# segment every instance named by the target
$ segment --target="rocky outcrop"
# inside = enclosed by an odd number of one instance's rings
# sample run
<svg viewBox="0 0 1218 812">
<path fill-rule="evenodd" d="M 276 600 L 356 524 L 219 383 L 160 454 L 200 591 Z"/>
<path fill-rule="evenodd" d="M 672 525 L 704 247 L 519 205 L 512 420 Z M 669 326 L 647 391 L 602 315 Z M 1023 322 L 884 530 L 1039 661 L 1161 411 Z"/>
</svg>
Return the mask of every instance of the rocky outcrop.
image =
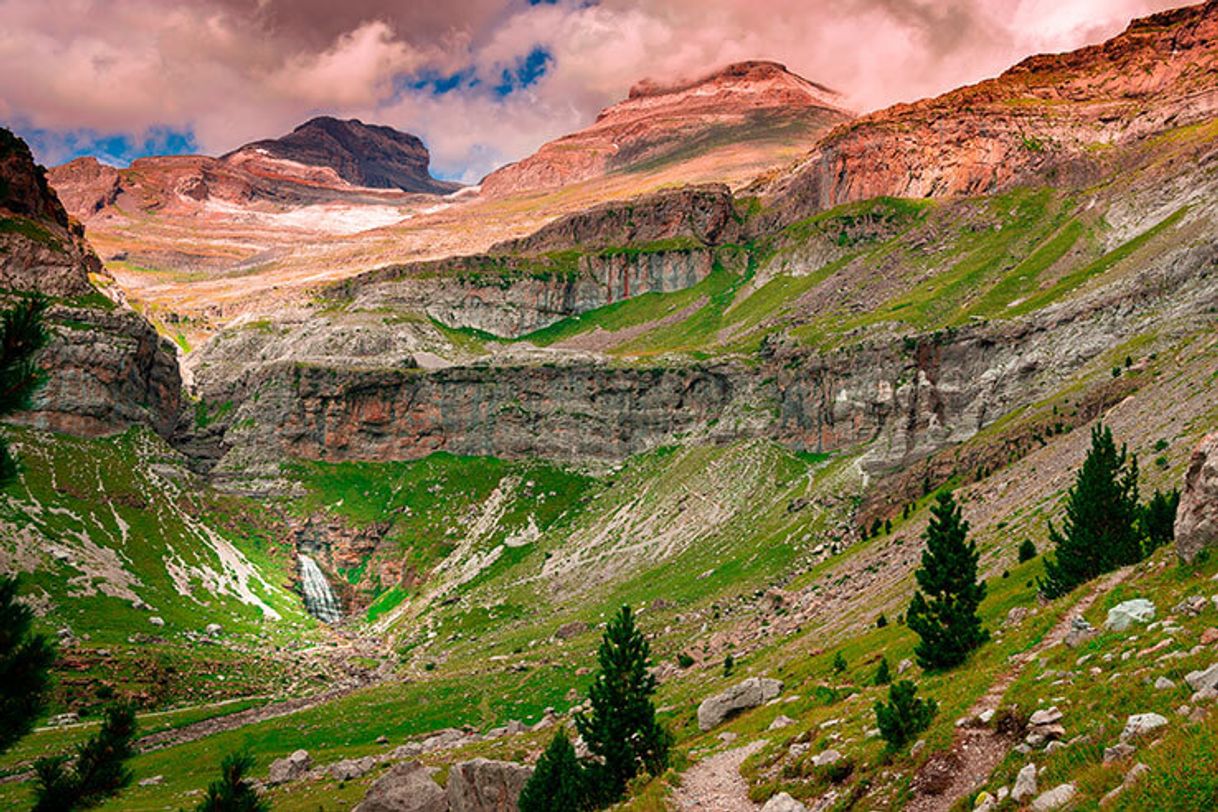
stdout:
<svg viewBox="0 0 1218 812">
<path fill-rule="evenodd" d="M 312 760 L 309 753 L 304 750 L 298 750 L 283 758 L 277 759 L 270 764 L 268 776 L 268 783 L 274 785 L 286 783 L 300 779 L 309 772 L 312 765 Z"/>
<path fill-rule="evenodd" d="M 1041 177 L 1057 184 L 1086 183 L 1098 176 L 1108 147 L 1128 144 L 1159 132 L 1209 119 L 1218 108 L 1218 91 L 1211 78 L 1218 63 L 1218 5 L 1213 2 L 1158 14 L 1133 22 L 1125 33 L 1103 44 L 1059 55 L 1036 56 L 1022 62 L 996 78 L 928 100 L 894 106 L 840 126 L 823 138 L 794 171 L 757 190 L 776 204 L 769 216 L 776 222 L 789 222 L 841 203 L 883 196 L 943 198 L 987 194 Z"/>
<path fill-rule="evenodd" d="M 83 229 L 68 216 L 23 141 L 0 128 L 0 236 L 0 293 L 36 292 L 52 299 L 46 319 L 53 337 L 36 359 L 48 373 L 45 385 L 35 392 L 30 411 L 16 415 L 15 421 L 43 428 L 89 436 L 121 431 L 133 425 L 149 425 L 165 436 L 172 431 L 180 407 L 181 385 L 175 350 L 140 315 L 100 294 L 88 276 L 102 273 L 101 263 L 83 237 Z"/>
<path fill-rule="evenodd" d="M 450 812 L 518 812 L 517 801 L 524 786 L 532 775 L 534 769 L 515 763 L 477 758 L 453 766 L 449 773 L 446 793 Z"/>
<path fill-rule="evenodd" d="M 417 760 L 396 764 L 373 783 L 362 801 L 355 807 L 354 812 L 448 812 L 449 806 L 444 790 L 434 781 L 429 770 Z"/>
<path fill-rule="evenodd" d="M 1218 545 L 1218 434 L 1210 434 L 1205 437 L 1192 454 L 1178 508 L 1174 531 L 1176 548 L 1181 560 L 1191 563 L 1202 550 Z"/>
<path fill-rule="evenodd" d="M 707 698 L 698 706 L 697 715 L 699 727 L 702 731 L 708 731 L 745 710 L 757 707 L 779 696 L 783 688 L 782 682 L 775 679 L 750 677 L 718 694 Z"/>
<path fill-rule="evenodd" d="M 223 156 L 222 160 L 231 165 L 239 166 L 256 175 L 285 176 L 289 178 L 301 172 L 299 167 L 329 168 L 344 181 L 354 186 L 394 189 L 410 192 L 444 194 L 459 188 L 459 184 L 437 181 L 429 172 L 430 154 L 419 137 L 385 126 L 370 125 L 356 119 L 344 120 L 323 116 L 306 121 L 284 137 L 253 142 Z"/>
<path fill-rule="evenodd" d="M 532 190 L 551 189 L 618 171 L 635 171 L 697 157 L 706 160 L 718 148 L 774 138 L 774 132 L 782 132 L 787 142 L 812 141 L 816 135 L 850 116 L 840 108 L 840 97 L 833 91 L 794 75 L 775 62 L 755 61 L 730 65 L 696 80 L 667 83 L 645 80 L 632 88 L 627 99 L 602 111 L 593 125 L 542 146 L 534 155 L 490 173 L 481 183 L 483 195 L 498 197 Z"/>
</svg>

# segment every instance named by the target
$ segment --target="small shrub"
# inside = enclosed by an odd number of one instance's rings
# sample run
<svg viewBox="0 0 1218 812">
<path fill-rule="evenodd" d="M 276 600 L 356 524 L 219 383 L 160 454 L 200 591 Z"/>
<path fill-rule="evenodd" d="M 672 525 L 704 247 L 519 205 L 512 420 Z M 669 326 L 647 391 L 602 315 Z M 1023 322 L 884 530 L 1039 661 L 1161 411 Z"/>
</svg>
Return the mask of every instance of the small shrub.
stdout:
<svg viewBox="0 0 1218 812">
<path fill-rule="evenodd" d="M 892 678 L 889 663 L 885 655 L 881 659 L 874 678 L 874 685 L 881 686 L 891 684 Z"/>
<path fill-rule="evenodd" d="M 693 657 L 682 651 L 677 657 L 677 662 L 680 668 L 687 669 L 693 666 L 695 662 Z"/>
<path fill-rule="evenodd" d="M 733 655 L 729 654 L 725 657 L 723 664 L 723 676 L 728 677 L 731 675 L 734 668 L 735 661 Z"/>
<path fill-rule="evenodd" d="M 838 650 L 833 661 L 833 670 L 835 674 L 840 674 L 846 671 L 847 667 L 847 663 L 842 653 Z"/>
<path fill-rule="evenodd" d="M 881 613 L 878 617 L 876 621 L 876 628 L 884 628 L 888 625 L 888 621 L 885 614 Z"/>
<path fill-rule="evenodd" d="M 1018 548 L 1018 559 L 1019 563 L 1025 563 L 1035 558 L 1039 554 L 1035 545 L 1030 539 L 1025 539 Z"/>
<path fill-rule="evenodd" d="M 875 703 L 876 720 L 882 736 L 890 751 L 897 751 L 902 749 L 920 733 L 928 728 L 938 708 L 933 699 L 922 699 L 917 696 L 917 686 L 912 681 L 903 680 L 890 686 L 888 701 Z"/>
</svg>

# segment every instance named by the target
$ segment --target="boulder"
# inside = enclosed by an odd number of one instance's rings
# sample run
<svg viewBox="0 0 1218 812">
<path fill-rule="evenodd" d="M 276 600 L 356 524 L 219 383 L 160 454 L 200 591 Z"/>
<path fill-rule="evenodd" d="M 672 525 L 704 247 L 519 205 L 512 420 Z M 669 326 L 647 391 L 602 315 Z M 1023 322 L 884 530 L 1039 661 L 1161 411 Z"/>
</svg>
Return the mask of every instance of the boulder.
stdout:
<svg viewBox="0 0 1218 812">
<path fill-rule="evenodd" d="M 1160 714 L 1154 713 L 1144 713 L 1129 716 L 1125 727 L 1120 736 L 1120 741 L 1125 742 L 1143 736 L 1168 724 L 1168 720 Z"/>
<path fill-rule="evenodd" d="M 450 771 L 446 790 L 450 812 L 518 812 L 517 800 L 525 784 L 533 773 L 533 769 L 516 763 L 477 758 L 453 766 Z"/>
<path fill-rule="evenodd" d="M 1201 691 L 1205 689 L 1218 690 L 1218 663 L 1214 663 L 1208 668 L 1204 670 L 1191 672 L 1184 678 L 1187 683 L 1194 691 Z"/>
<path fill-rule="evenodd" d="M 762 812 L 807 812 L 807 807 L 783 791 L 771 797 L 762 808 Z"/>
<path fill-rule="evenodd" d="M 1072 619 L 1071 628 L 1065 637 L 1063 642 L 1069 647 L 1076 648 L 1091 639 L 1098 635 L 1098 631 L 1090 623 L 1080 616 L 1077 616 Z"/>
<path fill-rule="evenodd" d="M 777 730 L 782 729 L 794 724 L 794 720 L 784 715 L 780 715 L 775 718 L 768 728 L 770 730 Z"/>
<path fill-rule="evenodd" d="M 1035 812 L 1047 812 L 1064 807 L 1072 801 L 1078 792 L 1073 784 L 1063 784 L 1038 796 L 1030 807 Z"/>
<path fill-rule="evenodd" d="M 1136 752 L 1136 748 L 1130 744 L 1122 742 L 1104 749 L 1103 762 L 1106 763 L 1122 760 L 1131 756 Z"/>
<path fill-rule="evenodd" d="M 1218 432 L 1206 436 L 1192 454 L 1177 512 L 1174 530 L 1177 553 L 1184 562 L 1192 563 L 1203 549 L 1218 544 Z"/>
<path fill-rule="evenodd" d="M 412 761 L 396 764 L 372 784 L 364 798 L 352 812 L 448 812 L 449 806 L 444 790 L 433 780 L 428 769 L 418 762 Z"/>
<path fill-rule="evenodd" d="M 562 625 L 555 631 L 555 637 L 561 640 L 567 640 L 589 631 L 589 627 L 587 623 L 580 621 L 574 621 Z"/>
<path fill-rule="evenodd" d="M 308 752 L 302 749 L 294 752 L 290 755 L 272 762 L 269 769 L 268 782 L 273 785 L 281 784 L 296 780 L 304 776 L 311 769 L 312 761 Z"/>
<path fill-rule="evenodd" d="M 1028 616 L 1028 611 L 1027 607 L 1017 606 L 1010 609 L 1003 624 L 1004 629 L 1018 626 Z"/>
<path fill-rule="evenodd" d="M 1021 803 L 1037 793 L 1037 770 L 1035 764 L 1030 763 L 1024 766 L 1017 775 L 1011 797 L 1016 803 Z"/>
<path fill-rule="evenodd" d="M 720 693 L 705 700 L 699 705 L 697 712 L 699 726 L 702 731 L 708 731 L 744 710 L 759 706 L 775 698 L 781 693 L 783 686 L 781 681 L 768 678 L 751 677 Z"/>
<path fill-rule="evenodd" d="M 1150 622 L 1155 617 L 1155 606 L 1151 601 L 1139 598 L 1120 603 L 1109 610 L 1104 628 L 1110 631 L 1122 632 L 1135 624 L 1144 624 Z"/>
<path fill-rule="evenodd" d="M 842 754 L 838 751 L 831 748 L 820 753 L 813 758 L 813 764 L 818 767 L 830 765 L 835 763 L 842 759 Z"/>
<path fill-rule="evenodd" d="M 333 763 L 326 768 L 326 772 L 334 779 L 341 782 L 361 777 L 375 768 L 377 761 L 372 755 L 357 759 L 346 759 Z"/>
</svg>

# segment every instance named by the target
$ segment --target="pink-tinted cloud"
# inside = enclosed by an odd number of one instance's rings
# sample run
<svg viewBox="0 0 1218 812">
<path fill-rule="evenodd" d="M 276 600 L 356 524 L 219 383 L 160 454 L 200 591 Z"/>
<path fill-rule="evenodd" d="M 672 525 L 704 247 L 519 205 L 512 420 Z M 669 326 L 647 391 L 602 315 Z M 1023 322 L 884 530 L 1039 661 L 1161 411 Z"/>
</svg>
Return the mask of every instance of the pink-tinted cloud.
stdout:
<svg viewBox="0 0 1218 812">
<path fill-rule="evenodd" d="M 1172 0 L 606 0 L 593 4 L 575 0 L 532 6 L 521 0 L 449 0 L 437 4 L 390 0 L 222 0 L 0 0 L 0 120 L 53 131 L 84 129 L 137 136 L 159 126 L 193 131 L 202 150 L 216 153 L 287 130 L 308 116 L 322 112 L 387 123 L 424 136 L 442 173 L 473 181 L 498 164 L 523 156 L 548 139 L 586 124 L 642 77 L 670 80 L 694 76 L 731 61 L 754 58 L 779 59 L 799 74 L 839 89 L 859 112 L 929 95 L 990 76 L 1031 53 L 1068 50 L 1113 35 L 1135 17 L 1178 4 Z M 546 72 L 536 83 L 505 95 L 493 91 L 497 78 L 537 46 L 552 56 Z M 403 85 L 403 76 L 451 74 L 460 71 L 481 81 L 441 95 Z"/>
</svg>

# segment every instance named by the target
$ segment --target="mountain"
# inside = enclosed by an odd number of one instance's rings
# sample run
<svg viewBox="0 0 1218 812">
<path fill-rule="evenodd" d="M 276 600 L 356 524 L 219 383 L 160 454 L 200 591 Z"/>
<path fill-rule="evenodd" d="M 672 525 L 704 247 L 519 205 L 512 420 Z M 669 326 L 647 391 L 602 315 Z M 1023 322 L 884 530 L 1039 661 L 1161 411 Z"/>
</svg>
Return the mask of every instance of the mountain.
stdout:
<svg viewBox="0 0 1218 812">
<path fill-rule="evenodd" d="M 792 74 L 775 62 L 755 61 L 732 64 L 694 81 L 667 84 L 645 79 L 631 88 L 627 99 L 601 111 L 593 125 L 542 146 L 534 155 L 490 173 L 481 183 L 483 195 L 499 197 L 526 191 L 552 189 L 615 172 L 639 172 L 681 162 L 731 160 L 730 152 L 748 144 L 812 142 L 817 134 L 850 118 L 836 92 Z"/>
<path fill-rule="evenodd" d="M 331 117 L 318 117 L 303 123 L 286 136 L 254 142 L 232 151 L 220 159 L 228 164 L 240 167 L 258 176 L 295 179 L 305 182 L 317 182 L 316 173 L 307 170 L 301 175 L 302 167 L 332 169 L 340 179 L 354 186 L 400 190 L 413 193 L 446 194 L 460 188 L 460 184 L 436 180 L 429 173 L 430 156 L 421 139 L 386 126 L 369 125 L 357 120 L 341 120 Z"/>
<path fill-rule="evenodd" d="M 636 777 L 621 809 L 913 809 L 1210 809 L 1216 749 L 1218 514 L 1218 247 L 1218 2 L 1139 20 L 1107 44 L 1029 61 L 988 82 L 851 121 L 786 146 L 801 159 L 776 165 L 770 143 L 761 177 L 743 184 L 719 145 L 696 170 L 685 158 L 500 198 L 467 193 L 378 232 L 320 238 L 261 220 L 262 235 L 305 246 L 188 278 L 114 262 L 111 283 L 15 138 L 0 159 L 8 199 L 0 225 L 5 290 L 53 284 L 55 347 L 41 359 L 51 377 L 34 411 L 2 429 L 23 464 L 21 479 L 0 491 L 0 571 L 20 571 L 40 629 L 62 639 L 52 711 L 83 713 L 84 725 L 39 730 L 0 758 L 0 807 L 30 806 L 33 760 L 81 741 L 109 695 L 136 696 L 146 737 L 131 765 L 137 780 L 105 809 L 192 808 L 226 752 L 249 750 L 260 789 L 276 809 L 353 808 L 363 798 L 422 798 L 431 809 L 500 808 L 555 735 L 586 709 L 605 623 L 626 604 L 649 642 L 658 721 L 673 734 L 674 756 L 662 775 Z M 1143 558 L 1050 601 L 1038 591 L 1075 476 L 1101 423 L 1136 460 L 1140 503 L 1184 487 L 1173 531 L 1168 497 L 1137 521 L 1172 536 L 1144 534 Z M 905 621 L 939 494 L 953 491 L 987 589 L 978 614 L 990 638 L 957 669 L 930 671 L 915 663 L 917 636 Z M 201 310 L 231 307 L 237 289 L 299 285 L 296 293 L 230 310 L 180 362 L 183 392 L 171 403 L 141 370 L 177 370 L 165 344 L 115 290 L 132 278 Z M 168 204 L 116 227 L 82 232 L 132 254 L 202 250 Z M 914 743 L 888 748 L 874 708 L 892 695 L 875 677 L 883 662 L 938 708 Z M 104 427 L 90 420 L 99 390 L 128 418 Z M 132 336 L 112 339 L 99 312 L 124 320 Z M 181 325 L 149 304 L 166 332 Z M 643 89 L 639 100 L 687 92 Z"/>
</svg>

